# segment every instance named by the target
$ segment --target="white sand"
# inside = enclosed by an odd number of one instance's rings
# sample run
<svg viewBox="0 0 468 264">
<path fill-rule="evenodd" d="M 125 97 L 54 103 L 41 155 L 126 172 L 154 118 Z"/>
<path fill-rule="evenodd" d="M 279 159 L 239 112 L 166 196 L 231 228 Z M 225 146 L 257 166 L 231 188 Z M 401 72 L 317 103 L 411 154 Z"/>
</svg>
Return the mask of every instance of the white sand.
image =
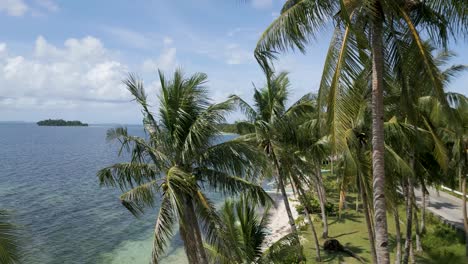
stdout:
<svg viewBox="0 0 468 264">
<path fill-rule="evenodd" d="M 275 202 L 276 208 L 272 207 L 270 210 L 270 221 L 269 228 L 272 234 L 267 237 L 267 241 L 264 247 L 267 248 L 280 239 L 291 232 L 288 217 L 283 200 L 281 193 L 269 192 L 270 196 L 272 197 Z M 298 214 L 295 207 L 298 203 L 297 201 L 293 201 L 290 199 L 294 196 L 288 193 L 290 206 L 294 219 L 298 218 Z"/>
</svg>

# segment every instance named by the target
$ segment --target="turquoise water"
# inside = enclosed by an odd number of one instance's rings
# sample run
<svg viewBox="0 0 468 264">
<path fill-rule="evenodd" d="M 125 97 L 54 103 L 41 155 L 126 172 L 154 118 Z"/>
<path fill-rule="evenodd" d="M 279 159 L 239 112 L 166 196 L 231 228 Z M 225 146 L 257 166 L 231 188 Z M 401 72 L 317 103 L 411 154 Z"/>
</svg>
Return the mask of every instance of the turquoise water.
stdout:
<svg viewBox="0 0 468 264">
<path fill-rule="evenodd" d="M 27 254 L 25 263 L 52 264 L 72 263 L 133 264 L 148 263 L 151 253 L 152 235 L 157 209 L 150 210 L 138 220 L 121 206 L 118 199 L 120 191 L 113 189 L 99 187 L 96 174 L 99 169 L 123 159 L 117 157 L 117 146 L 106 142 L 105 137 L 108 126 L 70 127 L 39 127 L 34 124 L 0 124 L 0 208 L 13 210 L 16 222 L 23 226 L 25 238 L 23 239 Z M 176 234 L 162 263 L 187 263 L 180 238 Z M 129 126 L 129 132 L 135 135 L 143 136 L 142 128 L 138 126 Z M 222 197 L 212 194 L 213 199 L 219 201 Z"/>
</svg>

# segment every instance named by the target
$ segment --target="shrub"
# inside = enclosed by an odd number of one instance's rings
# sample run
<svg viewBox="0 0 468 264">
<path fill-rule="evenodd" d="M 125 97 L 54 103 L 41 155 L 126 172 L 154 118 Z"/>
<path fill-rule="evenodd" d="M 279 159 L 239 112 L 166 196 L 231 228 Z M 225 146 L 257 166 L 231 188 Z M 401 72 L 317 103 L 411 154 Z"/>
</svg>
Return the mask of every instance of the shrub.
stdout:
<svg viewBox="0 0 468 264">
<path fill-rule="evenodd" d="M 452 245 L 454 242 L 463 243 L 462 238 L 458 235 L 456 231 L 450 227 L 443 224 L 437 223 L 434 227 L 433 231 L 424 236 L 422 240 L 423 246 L 429 248 L 433 249 L 437 249 L 443 247 Z"/>
<path fill-rule="evenodd" d="M 299 214 L 305 214 L 304 205 L 304 204 L 308 204 L 308 209 L 310 214 L 316 214 L 321 213 L 320 204 L 318 200 L 314 197 L 313 197 L 312 193 L 309 192 L 305 194 L 306 198 L 307 199 L 300 199 L 301 203 L 297 205 L 296 204 L 296 209 Z M 334 215 L 337 213 L 337 209 L 335 205 L 333 203 L 327 202 L 325 205 L 325 211 L 327 215 Z"/>
</svg>

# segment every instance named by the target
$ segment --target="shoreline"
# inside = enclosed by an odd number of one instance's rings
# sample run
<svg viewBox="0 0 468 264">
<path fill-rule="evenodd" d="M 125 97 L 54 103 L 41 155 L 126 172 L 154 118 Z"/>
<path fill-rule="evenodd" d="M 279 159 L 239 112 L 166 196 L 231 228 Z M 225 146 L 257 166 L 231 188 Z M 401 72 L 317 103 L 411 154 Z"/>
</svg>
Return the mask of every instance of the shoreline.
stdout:
<svg viewBox="0 0 468 264">
<path fill-rule="evenodd" d="M 270 207 L 270 222 L 268 226 L 270 233 L 267 237 L 266 242 L 264 245 L 264 249 L 268 248 L 283 237 L 291 232 L 288 217 L 281 193 L 274 191 L 268 191 L 271 197 L 274 201 L 275 207 Z M 292 194 L 291 192 L 287 192 L 288 197 L 294 220 L 300 215 L 297 212 L 295 206 L 300 202 L 296 201 L 291 201 Z"/>
</svg>

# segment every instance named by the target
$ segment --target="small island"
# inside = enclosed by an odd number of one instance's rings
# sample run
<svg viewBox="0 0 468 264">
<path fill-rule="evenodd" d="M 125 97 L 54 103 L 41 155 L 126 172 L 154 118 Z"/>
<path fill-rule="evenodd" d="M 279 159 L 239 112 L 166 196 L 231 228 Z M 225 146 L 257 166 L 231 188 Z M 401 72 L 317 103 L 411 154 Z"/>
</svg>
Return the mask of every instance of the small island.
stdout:
<svg viewBox="0 0 468 264">
<path fill-rule="evenodd" d="M 48 120 L 44 120 L 37 122 L 37 125 L 42 126 L 88 126 L 88 124 L 84 123 L 83 123 L 80 121 L 66 121 L 62 119 L 54 119 L 56 120 L 50 119 L 46 119 Z"/>
</svg>

